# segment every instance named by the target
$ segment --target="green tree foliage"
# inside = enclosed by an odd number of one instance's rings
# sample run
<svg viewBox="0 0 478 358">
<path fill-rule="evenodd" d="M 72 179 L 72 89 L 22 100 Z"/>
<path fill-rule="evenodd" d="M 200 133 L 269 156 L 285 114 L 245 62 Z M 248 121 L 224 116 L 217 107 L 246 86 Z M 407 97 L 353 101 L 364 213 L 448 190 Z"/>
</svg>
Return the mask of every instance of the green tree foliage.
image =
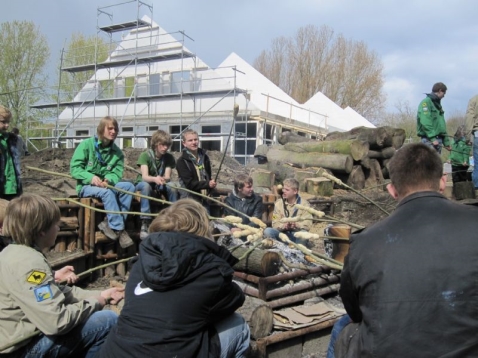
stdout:
<svg viewBox="0 0 478 358">
<path fill-rule="evenodd" d="M 110 51 L 110 44 L 100 37 L 94 36 L 86 36 L 80 33 L 74 33 L 68 43 L 63 54 L 63 62 L 61 65 L 64 70 L 76 66 L 92 64 L 104 62 L 108 58 Z M 94 70 L 82 71 L 76 72 L 62 71 L 60 87 L 61 89 L 60 101 L 68 101 L 72 99 L 94 75 Z"/>
<path fill-rule="evenodd" d="M 40 30 L 33 22 L 21 21 L 0 23 L 0 103 L 9 108 L 12 112 L 13 118 L 12 123 L 19 127 L 23 127 L 28 118 L 40 118 L 46 114 L 40 111 L 32 111 L 29 107 L 37 102 L 46 95 L 42 89 L 46 87 L 47 77 L 44 73 L 45 66 L 50 54 L 49 46 L 44 35 L 41 34 Z"/>
<path fill-rule="evenodd" d="M 383 91 L 383 65 L 377 54 L 369 49 L 364 42 L 349 40 L 340 35 L 335 35 L 333 30 L 326 26 L 318 27 L 311 25 L 299 29 L 294 37 L 289 38 L 281 37 L 274 39 L 270 50 L 264 50 L 254 62 L 254 67 L 298 102 L 303 103 L 310 99 L 313 95 L 320 91 L 337 104 L 343 108 L 349 106 L 367 118 L 372 118 L 377 116 L 383 108 L 385 101 L 385 95 Z"/>
</svg>

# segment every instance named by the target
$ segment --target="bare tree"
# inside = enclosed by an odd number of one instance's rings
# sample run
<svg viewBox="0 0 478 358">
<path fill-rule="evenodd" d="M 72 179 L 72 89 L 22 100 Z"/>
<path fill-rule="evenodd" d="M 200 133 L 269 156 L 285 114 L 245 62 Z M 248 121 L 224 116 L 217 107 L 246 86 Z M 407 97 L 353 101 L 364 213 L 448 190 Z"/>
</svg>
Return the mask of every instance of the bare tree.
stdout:
<svg viewBox="0 0 478 358">
<path fill-rule="evenodd" d="M 326 26 L 318 27 L 309 25 L 299 29 L 293 38 L 280 37 L 273 40 L 271 50 L 265 50 L 254 60 L 254 67 L 296 100 L 300 103 L 304 103 L 315 94 L 320 91 L 343 108 L 349 106 L 367 118 L 375 118 L 384 108 L 385 96 L 383 92 L 383 64 L 376 53 L 368 49 L 365 43 L 346 39 L 341 35 L 335 35 L 333 30 Z"/>
<path fill-rule="evenodd" d="M 21 127 L 26 122 L 28 117 L 33 117 L 37 119 L 44 114 L 38 111 L 30 112 L 30 105 L 34 104 L 45 95 L 42 90 L 46 85 L 47 81 L 47 77 L 44 73 L 44 69 L 50 54 L 49 47 L 45 37 L 41 33 L 38 27 L 35 26 L 33 22 L 21 21 L 13 21 L 0 24 L 0 47 L 1 51 L 0 60 L 0 103 L 8 107 L 12 112 L 14 124 Z"/>
</svg>

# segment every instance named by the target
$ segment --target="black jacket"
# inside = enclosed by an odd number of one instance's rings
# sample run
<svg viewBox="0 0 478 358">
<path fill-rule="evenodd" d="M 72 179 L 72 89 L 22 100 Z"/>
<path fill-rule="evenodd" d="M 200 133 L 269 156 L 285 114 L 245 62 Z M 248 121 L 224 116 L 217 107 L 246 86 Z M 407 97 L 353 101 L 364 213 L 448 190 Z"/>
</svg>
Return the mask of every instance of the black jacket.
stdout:
<svg viewBox="0 0 478 358">
<path fill-rule="evenodd" d="M 141 244 L 138 261 L 134 264 L 125 289 L 125 304 L 120 315 L 117 326 L 112 330 L 102 348 L 100 357 L 218 357 L 220 352 L 220 344 L 212 324 L 221 320 L 232 313 L 243 304 L 245 297 L 240 288 L 232 282 L 233 270 L 231 266 L 238 261 L 226 249 L 219 246 L 212 241 L 192 234 L 163 232 L 150 234 Z"/>
<path fill-rule="evenodd" d="M 411 195 L 402 200 L 392 215 L 358 234 L 352 236 L 349 253 L 345 260 L 340 292 L 345 308 L 353 321 L 360 322 L 359 337 L 361 357 L 478 357 L 478 341 L 477 337 L 478 323 L 478 209 L 449 201 L 443 196 L 435 192 L 419 192 Z"/>
<path fill-rule="evenodd" d="M 209 189 L 209 182 L 211 179 L 211 163 L 209 157 L 203 149 L 199 148 L 198 150 L 200 154 L 204 156 L 203 163 L 208 179 L 206 180 L 199 180 L 196 169 L 195 164 L 188 154 L 184 150 L 181 157 L 177 160 L 176 167 L 181 183 L 185 188 L 199 193 L 203 189 Z M 189 196 L 181 193 L 182 197 L 185 196 Z"/>
<path fill-rule="evenodd" d="M 241 212 L 250 217 L 254 217 L 262 219 L 263 210 L 262 197 L 253 193 L 250 197 L 240 198 L 233 191 L 225 200 L 225 204 Z M 239 214 L 226 208 L 224 208 L 225 215 L 229 215 L 240 216 Z M 248 224 L 251 222 L 247 217 L 243 217 L 242 224 Z"/>
</svg>

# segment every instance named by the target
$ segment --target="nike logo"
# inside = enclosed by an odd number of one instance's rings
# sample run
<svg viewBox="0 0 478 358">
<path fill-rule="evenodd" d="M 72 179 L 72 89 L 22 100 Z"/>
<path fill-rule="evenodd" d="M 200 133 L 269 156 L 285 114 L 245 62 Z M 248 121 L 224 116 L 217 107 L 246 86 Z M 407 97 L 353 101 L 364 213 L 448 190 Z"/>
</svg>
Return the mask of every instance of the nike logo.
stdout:
<svg viewBox="0 0 478 358">
<path fill-rule="evenodd" d="M 143 288 L 142 286 L 141 288 L 142 282 L 143 281 L 139 282 L 135 288 L 134 292 L 137 296 L 145 294 L 149 292 L 152 292 L 153 290 L 147 287 Z"/>
</svg>

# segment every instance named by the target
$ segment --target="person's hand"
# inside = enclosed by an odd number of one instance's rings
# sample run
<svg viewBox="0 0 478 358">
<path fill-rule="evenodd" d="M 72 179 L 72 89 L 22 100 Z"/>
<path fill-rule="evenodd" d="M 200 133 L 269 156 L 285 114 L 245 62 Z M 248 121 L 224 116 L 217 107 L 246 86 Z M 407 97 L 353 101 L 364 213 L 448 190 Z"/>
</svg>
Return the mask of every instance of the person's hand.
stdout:
<svg viewBox="0 0 478 358">
<path fill-rule="evenodd" d="M 103 186 L 103 183 L 101 179 L 97 176 L 93 176 L 93 178 L 91 180 L 91 185 L 101 187 Z"/>
<path fill-rule="evenodd" d="M 432 142 L 433 146 L 438 146 L 439 144 L 438 140 L 435 140 Z"/>
<path fill-rule="evenodd" d="M 209 182 L 209 186 L 212 190 L 213 189 L 217 186 L 217 184 L 214 180 L 210 180 Z"/>
<path fill-rule="evenodd" d="M 101 292 L 101 297 L 105 299 L 105 302 L 115 305 L 119 303 L 124 297 L 124 288 L 120 287 L 114 287 L 109 289 L 108 289 Z"/>
<path fill-rule="evenodd" d="M 166 182 L 164 178 L 160 176 L 156 176 L 155 179 L 155 183 L 158 185 L 164 185 Z"/>
<path fill-rule="evenodd" d="M 73 284 L 77 282 L 79 278 L 74 272 L 74 267 L 72 266 L 66 266 L 61 269 L 56 271 L 55 272 L 55 282 L 65 282 L 68 284 Z"/>
<path fill-rule="evenodd" d="M 445 148 L 446 150 L 451 151 L 451 146 L 445 146 Z"/>
</svg>

